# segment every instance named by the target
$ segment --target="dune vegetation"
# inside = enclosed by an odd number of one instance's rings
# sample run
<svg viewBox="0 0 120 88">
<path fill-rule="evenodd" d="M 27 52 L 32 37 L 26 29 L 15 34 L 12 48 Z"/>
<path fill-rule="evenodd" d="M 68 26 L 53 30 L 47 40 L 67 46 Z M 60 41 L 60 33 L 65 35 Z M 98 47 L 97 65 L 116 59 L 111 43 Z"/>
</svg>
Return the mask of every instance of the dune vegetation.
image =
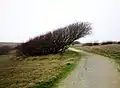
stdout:
<svg viewBox="0 0 120 88">
<path fill-rule="evenodd" d="M 71 51 L 66 51 L 62 56 L 59 54 L 54 54 L 39 56 L 19 58 L 19 60 L 16 60 L 15 57 L 13 57 L 9 55 L 4 55 L 0 56 L 0 87 L 3 88 L 29 88 L 51 88 L 56 85 L 57 82 L 59 82 L 59 80 L 65 77 L 75 66 L 78 60 L 80 59 L 81 55 L 78 53 Z"/>
<path fill-rule="evenodd" d="M 66 77 L 69 72 L 73 70 L 73 69 L 77 64 L 78 63 L 80 58 L 81 58 L 81 54 L 73 51 L 67 50 L 69 47 L 75 40 L 85 36 L 91 33 L 91 28 L 90 23 L 86 22 L 80 22 L 72 24 L 62 28 L 60 28 L 52 32 L 49 32 L 43 35 L 41 35 L 29 40 L 29 41 L 22 43 L 21 43 L 17 46 L 13 48 L 7 49 L 3 46 L 2 47 L 0 53 L 1 51 L 0 60 L 0 88 L 52 88 L 55 86 L 57 86 L 57 84 L 62 78 Z"/>
<path fill-rule="evenodd" d="M 85 50 L 85 51 L 94 53 L 99 54 L 105 56 L 106 56 L 113 59 L 113 61 L 114 59 L 117 64 L 118 62 L 119 68 L 118 66 L 118 70 L 120 70 L 119 66 L 120 68 L 120 44 L 105 44 L 107 45 L 103 45 L 91 46 L 86 46 L 82 47 L 78 46 L 79 47 L 73 46 L 73 47 L 77 49 Z"/>
</svg>

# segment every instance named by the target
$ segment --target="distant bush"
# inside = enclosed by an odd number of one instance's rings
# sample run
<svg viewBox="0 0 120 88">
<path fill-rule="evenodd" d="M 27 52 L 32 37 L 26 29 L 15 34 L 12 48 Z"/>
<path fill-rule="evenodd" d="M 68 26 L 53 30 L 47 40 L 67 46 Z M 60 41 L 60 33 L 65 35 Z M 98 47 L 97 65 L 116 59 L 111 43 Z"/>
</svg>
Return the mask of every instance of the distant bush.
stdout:
<svg viewBox="0 0 120 88">
<path fill-rule="evenodd" d="M 118 44 L 118 42 L 117 41 L 113 41 L 112 45 L 113 44 Z"/>
<path fill-rule="evenodd" d="M 112 44 L 117 44 L 117 42 L 115 41 L 109 41 L 105 42 L 102 42 L 101 45 L 105 45 Z"/>
<path fill-rule="evenodd" d="M 94 46 L 98 45 L 100 44 L 96 42 L 91 44 Z"/>
<path fill-rule="evenodd" d="M 52 32 L 49 32 L 44 35 L 41 35 L 30 40 L 24 43 L 23 43 L 17 47 L 20 52 L 25 55 L 30 55 L 30 56 L 46 54 L 56 53 L 60 52 L 64 52 L 69 46 L 71 44 L 77 39 L 78 39 L 87 35 L 91 33 L 90 32 L 91 28 L 90 23 L 86 22 L 85 23 L 81 22 L 83 23 L 77 23 L 71 24 L 67 26 L 62 28 L 58 28 L 58 29 Z"/>
<path fill-rule="evenodd" d="M 120 44 L 120 41 L 116 42 L 118 41 L 107 41 L 105 42 L 97 43 L 99 42 L 90 43 L 83 43 L 82 46 L 91 46 L 102 45 L 115 44 Z"/>
<path fill-rule="evenodd" d="M 120 41 L 118 41 L 117 44 L 120 44 Z"/>
<path fill-rule="evenodd" d="M 90 43 L 86 43 L 82 44 L 82 46 L 92 46 L 94 44 Z"/>
<path fill-rule="evenodd" d="M 12 48 L 13 47 L 7 46 L 0 46 L 0 55 L 4 55 L 8 53 Z"/>
<path fill-rule="evenodd" d="M 112 42 L 102 42 L 101 45 L 113 44 L 112 43 Z"/>
<path fill-rule="evenodd" d="M 73 45 L 76 44 L 80 44 L 80 42 L 79 41 L 75 41 L 71 44 Z"/>
</svg>

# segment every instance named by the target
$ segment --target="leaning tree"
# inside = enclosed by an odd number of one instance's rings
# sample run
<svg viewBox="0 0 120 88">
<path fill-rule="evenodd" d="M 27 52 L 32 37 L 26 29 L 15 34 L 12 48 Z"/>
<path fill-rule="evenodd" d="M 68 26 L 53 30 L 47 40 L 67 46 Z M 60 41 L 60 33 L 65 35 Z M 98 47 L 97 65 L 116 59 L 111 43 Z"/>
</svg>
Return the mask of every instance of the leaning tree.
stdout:
<svg viewBox="0 0 120 88">
<path fill-rule="evenodd" d="M 57 28 L 59 29 L 52 31 L 54 32 L 49 32 L 43 35 L 38 36 L 24 43 L 23 43 L 17 47 L 18 51 L 23 54 L 25 55 L 32 56 L 38 55 L 42 55 L 57 53 L 65 51 L 69 46 L 71 44 L 76 40 L 87 35 L 91 33 L 91 24 L 87 22 L 76 22 L 78 23 L 74 23 L 62 28 Z"/>
</svg>

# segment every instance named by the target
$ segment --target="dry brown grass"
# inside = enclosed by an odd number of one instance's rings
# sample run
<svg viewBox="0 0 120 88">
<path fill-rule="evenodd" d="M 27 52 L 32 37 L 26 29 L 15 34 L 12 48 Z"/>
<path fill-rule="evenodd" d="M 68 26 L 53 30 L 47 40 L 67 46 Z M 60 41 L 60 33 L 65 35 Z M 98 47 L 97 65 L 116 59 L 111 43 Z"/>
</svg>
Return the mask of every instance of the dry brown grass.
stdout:
<svg viewBox="0 0 120 88">
<path fill-rule="evenodd" d="M 0 88 L 26 88 L 30 86 L 32 86 L 39 82 L 48 80 L 60 73 L 67 63 L 74 63 L 75 59 L 78 58 L 77 53 L 72 53 L 68 51 L 69 52 L 65 53 L 62 57 L 58 54 L 54 55 L 40 56 L 34 57 L 22 58 L 26 60 L 13 60 L 13 59 L 11 60 L 9 56 L 11 55 L 1 56 L 0 57 Z"/>
</svg>

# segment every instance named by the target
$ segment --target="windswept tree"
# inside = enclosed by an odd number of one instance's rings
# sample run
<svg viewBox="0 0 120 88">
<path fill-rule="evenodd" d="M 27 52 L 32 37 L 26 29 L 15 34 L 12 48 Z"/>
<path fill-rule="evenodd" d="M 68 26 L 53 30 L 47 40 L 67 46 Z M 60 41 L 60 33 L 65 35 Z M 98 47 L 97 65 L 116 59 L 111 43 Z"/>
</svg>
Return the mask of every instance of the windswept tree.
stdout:
<svg viewBox="0 0 120 88">
<path fill-rule="evenodd" d="M 87 22 L 76 22 L 78 23 L 71 24 L 67 26 L 62 28 L 58 28 L 58 29 L 52 32 L 49 32 L 44 35 L 41 35 L 30 40 L 24 43 L 23 43 L 19 46 L 18 47 L 18 51 L 25 55 L 34 56 L 34 55 L 51 54 L 53 53 L 64 52 L 69 46 L 71 44 L 76 40 L 87 35 L 91 33 L 91 24 Z"/>
</svg>

